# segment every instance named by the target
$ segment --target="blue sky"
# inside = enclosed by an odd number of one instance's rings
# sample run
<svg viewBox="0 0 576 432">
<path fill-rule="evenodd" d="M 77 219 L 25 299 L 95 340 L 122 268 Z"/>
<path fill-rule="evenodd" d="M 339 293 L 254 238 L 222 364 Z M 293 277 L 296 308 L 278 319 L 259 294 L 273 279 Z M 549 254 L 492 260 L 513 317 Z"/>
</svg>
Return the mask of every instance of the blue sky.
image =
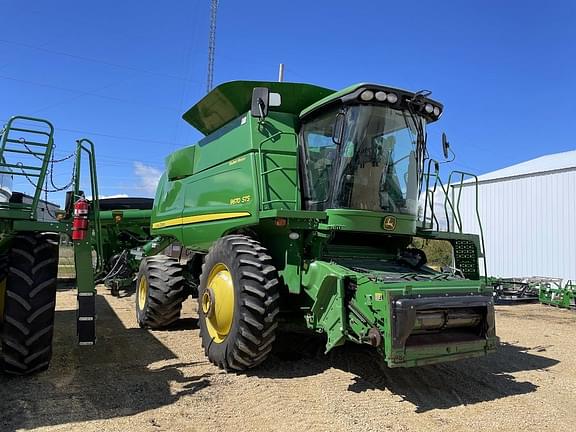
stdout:
<svg viewBox="0 0 576 432">
<path fill-rule="evenodd" d="M 446 130 L 457 156 L 455 168 L 483 173 L 545 154 L 576 149 L 573 127 L 576 110 L 576 3 L 572 1 L 539 2 L 533 1 L 434 2 L 334 1 L 303 1 L 277 2 L 220 0 L 215 69 L 215 83 L 238 79 L 276 80 L 279 62 L 286 63 L 285 80 L 313 83 L 336 89 L 366 80 L 414 90 L 427 89 L 446 106 L 443 118 L 429 129 L 429 147 L 432 155 L 440 155 L 440 133 Z M 95 2 L 2 0 L 3 18 L 0 34 L 0 120 L 18 113 L 49 118 L 56 126 L 57 157 L 72 151 L 75 138 L 88 137 L 96 143 L 101 194 L 151 195 L 155 178 L 162 169 L 165 156 L 178 147 L 194 143 L 201 135 L 180 119 L 182 113 L 205 94 L 209 1 L 102 1 Z M 63 162 L 55 181 L 66 184 L 71 167 Z"/>
</svg>

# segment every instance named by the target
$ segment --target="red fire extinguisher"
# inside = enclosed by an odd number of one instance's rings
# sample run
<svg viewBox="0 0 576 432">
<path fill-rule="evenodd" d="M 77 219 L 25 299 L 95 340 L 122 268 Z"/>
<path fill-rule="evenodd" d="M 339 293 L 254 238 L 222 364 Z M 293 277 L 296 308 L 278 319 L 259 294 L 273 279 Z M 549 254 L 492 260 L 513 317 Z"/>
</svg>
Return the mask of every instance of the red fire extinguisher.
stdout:
<svg viewBox="0 0 576 432">
<path fill-rule="evenodd" d="M 89 205 L 88 201 L 84 198 L 80 198 L 75 202 L 74 207 L 74 214 L 72 228 L 72 240 L 78 241 L 85 240 L 87 236 L 88 228 L 88 222 Z"/>
</svg>

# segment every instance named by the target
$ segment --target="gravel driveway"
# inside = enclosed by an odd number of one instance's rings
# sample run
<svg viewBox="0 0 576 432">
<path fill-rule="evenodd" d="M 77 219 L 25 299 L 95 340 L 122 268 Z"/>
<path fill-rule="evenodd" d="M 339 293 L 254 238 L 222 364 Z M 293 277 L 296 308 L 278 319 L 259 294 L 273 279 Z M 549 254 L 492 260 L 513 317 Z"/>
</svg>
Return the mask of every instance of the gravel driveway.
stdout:
<svg viewBox="0 0 576 432">
<path fill-rule="evenodd" d="M 94 347 L 75 347 L 75 291 L 59 291 L 53 363 L 48 372 L 25 378 L 0 376 L 0 430 L 87 431 L 302 431 L 511 430 L 572 431 L 576 422 L 576 313 L 535 304 L 497 307 L 497 331 L 504 344 L 497 353 L 483 358 L 412 369 L 385 369 L 369 349 L 352 345 L 338 348 L 326 356 L 318 339 L 283 335 L 274 355 L 261 367 L 246 374 L 226 374 L 207 362 L 202 353 L 194 311 L 196 306 L 190 299 L 185 306 L 185 314 L 177 328 L 169 331 L 147 331 L 137 328 L 134 316 L 133 297 L 113 298 L 101 287 L 98 302 L 98 344 Z"/>
</svg>

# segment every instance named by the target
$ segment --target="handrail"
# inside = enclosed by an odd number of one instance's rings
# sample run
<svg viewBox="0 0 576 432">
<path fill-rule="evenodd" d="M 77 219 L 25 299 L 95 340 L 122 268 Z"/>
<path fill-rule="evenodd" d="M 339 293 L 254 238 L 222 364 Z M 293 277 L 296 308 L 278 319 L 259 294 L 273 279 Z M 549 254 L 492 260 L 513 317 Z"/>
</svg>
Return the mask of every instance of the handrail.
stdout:
<svg viewBox="0 0 576 432">
<path fill-rule="evenodd" d="M 437 218 L 434 204 L 435 196 L 438 184 L 444 195 L 444 212 L 446 217 L 447 231 L 450 231 L 450 218 L 448 212 L 448 205 L 449 205 L 453 215 L 455 212 L 454 206 L 449 196 L 449 186 L 445 187 L 439 175 L 439 162 L 433 159 L 429 159 L 427 171 L 424 175 L 426 178 L 426 192 L 424 208 L 423 225 L 426 229 L 426 220 L 428 208 L 430 206 L 431 217 L 431 221 L 429 229 L 434 229 L 434 222 L 436 222 L 437 231 L 440 231 L 440 224 Z M 430 191 L 430 177 L 434 176 L 434 182 L 433 189 Z M 433 162 L 435 169 L 434 175 L 429 173 Z M 429 205 L 428 203 L 428 196 L 431 196 Z"/>
<path fill-rule="evenodd" d="M 431 192 L 430 204 L 431 208 L 431 218 L 430 229 L 433 229 L 434 225 L 434 221 L 436 221 L 437 230 L 439 230 L 439 224 L 434 212 L 434 197 L 436 190 L 437 186 L 437 182 L 439 170 L 439 166 L 437 162 L 432 159 L 429 159 L 428 164 L 427 171 L 424 175 L 426 179 L 425 190 L 425 200 L 424 205 L 423 224 L 426 228 L 427 219 L 428 203 L 428 198 Z M 434 174 L 435 178 L 434 187 L 432 191 L 430 191 L 430 170 L 432 162 L 435 162 L 435 172 Z"/>
<path fill-rule="evenodd" d="M 434 204 L 436 192 L 439 185 L 443 193 L 444 197 L 444 213 L 446 217 L 446 232 L 456 231 L 463 234 L 463 222 L 460 207 L 462 196 L 462 190 L 464 186 L 464 180 L 468 177 L 473 179 L 475 191 L 475 213 L 479 229 L 480 244 L 484 267 L 485 278 L 487 278 L 487 269 L 485 245 L 484 233 L 479 210 L 479 192 L 478 177 L 474 174 L 468 172 L 457 170 L 453 170 L 449 175 L 446 184 L 443 183 L 439 174 L 439 167 L 440 163 L 434 159 L 430 159 L 424 177 L 426 178 L 425 185 L 425 196 L 422 226 L 425 229 L 434 229 L 434 223 L 438 231 L 440 231 L 440 225 L 436 216 L 436 212 Z M 453 177 L 459 178 L 459 181 L 453 183 Z M 430 211 L 430 223 L 428 223 L 428 208 Z M 432 167 L 434 165 L 434 173 L 431 173 Z M 455 188 L 459 189 L 455 196 Z M 451 219 L 453 223 L 451 227 Z"/>
<path fill-rule="evenodd" d="M 460 211 L 459 207 L 460 203 L 462 188 L 460 187 L 457 200 L 456 200 L 455 204 L 450 200 L 453 209 L 454 209 L 453 213 L 454 223 L 458 228 L 458 232 L 462 233 L 462 220 Z M 446 189 L 449 195 L 451 189 L 450 188 L 452 181 L 452 176 L 456 173 L 460 174 L 460 186 L 463 184 L 464 174 L 460 171 L 452 171 L 449 175 L 447 183 L 447 187 Z M 445 205 L 446 208 L 446 202 Z"/>
<path fill-rule="evenodd" d="M 96 165 L 94 143 L 85 137 L 76 141 L 77 145 L 75 170 L 74 175 L 74 194 L 77 199 L 80 194 L 80 176 L 82 152 L 86 152 L 88 156 L 90 175 L 92 206 L 92 211 L 94 217 L 96 240 L 96 277 L 104 271 L 104 263 L 102 262 L 103 250 L 103 246 L 101 232 L 101 223 L 100 216 L 99 195 L 97 181 Z"/>
<path fill-rule="evenodd" d="M 455 187 L 458 187 L 458 198 L 455 205 L 458 224 L 461 233 L 462 231 L 462 219 L 460 211 L 460 203 L 465 175 L 474 179 L 475 200 L 475 212 L 479 229 L 481 244 L 481 250 L 483 258 L 484 270 L 485 278 L 487 278 L 487 267 L 484 236 L 479 209 L 479 192 L 478 177 L 474 174 L 468 172 L 457 170 L 455 170 L 450 173 L 447 184 L 447 190 L 450 190 L 451 186 L 453 191 Z M 460 175 L 460 181 L 458 185 L 459 186 L 451 185 L 452 174 Z"/>
<path fill-rule="evenodd" d="M 458 199 L 456 203 L 457 219 L 458 219 L 460 232 L 462 232 L 462 218 L 460 212 L 460 203 L 464 181 L 465 176 L 471 177 L 474 179 L 475 199 L 475 212 L 479 228 L 483 251 L 484 251 L 484 239 L 483 228 L 481 223 L 481 219 L 479 209 L 479 192 L 478 177 L 474 174 L 463 171 L 456 170 L 451 172 L 449 178 L 448 177 L 447 189 L 458 187 L 459 188 L 458 195 Z M 458 186 L 454 185 L 451 185 L 451 179 L 453 174 L 460 174 L 460 182 Z"/>
</svg>

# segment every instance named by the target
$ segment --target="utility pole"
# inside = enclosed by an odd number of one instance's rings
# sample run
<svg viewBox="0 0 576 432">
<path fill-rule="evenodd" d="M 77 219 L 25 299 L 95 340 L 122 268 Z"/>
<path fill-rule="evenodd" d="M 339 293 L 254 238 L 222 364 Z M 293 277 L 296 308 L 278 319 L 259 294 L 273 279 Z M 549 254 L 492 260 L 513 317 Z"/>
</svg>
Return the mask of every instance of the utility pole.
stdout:
<svg viewBox="0 0 576 432">
<path fill-rule="evenodd" d="M 278 81 L 279 82 L 283 82 L 284 80 L 284 65 L 285 64 L 281 63 L 279 64 Z"/>
<path fill-rule="evenodd" d="M 216 22 L 217 12 L 219 0 L 211 0 L 210 17 L 209 41 L 208 48 L 208 61 L 207 84 L 207 93 L 211 91 L 213 85 L 214 63 L 215 54 L 216 34 Z"/>
</svg>

